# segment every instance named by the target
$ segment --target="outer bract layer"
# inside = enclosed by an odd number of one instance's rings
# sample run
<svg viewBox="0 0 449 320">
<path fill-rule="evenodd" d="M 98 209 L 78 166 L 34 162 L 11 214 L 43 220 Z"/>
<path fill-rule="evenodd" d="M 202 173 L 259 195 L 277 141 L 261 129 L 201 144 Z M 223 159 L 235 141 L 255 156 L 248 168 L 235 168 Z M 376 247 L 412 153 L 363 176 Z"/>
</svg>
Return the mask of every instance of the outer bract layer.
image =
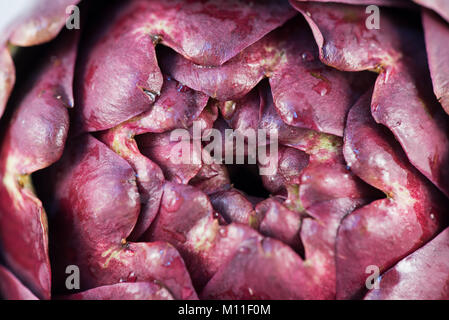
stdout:
<svg viewBox="0 0 449 320">
<path fill-rule="evenodd" d="M 294 0 L 226 1 L 212 0 L 42 1 L 14 21 L 0 36 L 0 251 L 0 298 L 11 299 L 123 300 L 222 299 L 448 299 L 449 249 L 449 121 L 448 88 L 449 24 L 446 4 L 441 0 Z M 80 12 L 80 28 L 64 28 L 68 16 Z M 379 7 L 380 27 L 372 25 Z"/>
</svg>

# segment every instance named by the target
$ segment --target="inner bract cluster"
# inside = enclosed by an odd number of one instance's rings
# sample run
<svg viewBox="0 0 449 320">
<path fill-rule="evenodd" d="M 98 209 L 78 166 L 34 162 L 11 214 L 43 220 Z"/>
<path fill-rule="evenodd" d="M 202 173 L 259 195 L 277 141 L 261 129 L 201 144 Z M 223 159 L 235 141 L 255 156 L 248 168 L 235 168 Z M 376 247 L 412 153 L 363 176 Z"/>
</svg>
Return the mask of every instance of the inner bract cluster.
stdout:
<svg viewBox="0 0 449 320">
<path fill-rule="evenodd" d="M 42 0 L 13 22 L 0 39 L 0 296 L 9 299 L 449 299 L 449 230 L 448 226 L 449 166 L 449 4 L 435 0 L 289 0 L 231 1 L 144 0 L 112 1 Z"/>
</svg>

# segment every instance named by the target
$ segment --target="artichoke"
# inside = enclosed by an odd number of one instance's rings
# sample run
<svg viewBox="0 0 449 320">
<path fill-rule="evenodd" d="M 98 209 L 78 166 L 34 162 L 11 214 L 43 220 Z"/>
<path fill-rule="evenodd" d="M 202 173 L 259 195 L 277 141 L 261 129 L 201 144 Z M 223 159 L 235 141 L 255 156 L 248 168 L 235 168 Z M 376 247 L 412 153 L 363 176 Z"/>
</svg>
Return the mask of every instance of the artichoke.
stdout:
<svg viewBox="0 0 449 320">
<path fill-rule="evenodd" d="M 446 0 L 226 0 L 140 0 L 118 1 L 39 0 L 2 32 L 0 45 L 0 296 L 7 299 L 448 299 L 449 249 L 449 44 L 449 6 Z M 253 132 L 270 132 L 265 138 L 250 139 Z M 367 21 L 379 13 L 377 26 L 372 29 Z M 78 27 L 69 24 L 72 18 L 80 18 Z M 244 144 L 232 144 L 240 136 Z"/>
</svg>

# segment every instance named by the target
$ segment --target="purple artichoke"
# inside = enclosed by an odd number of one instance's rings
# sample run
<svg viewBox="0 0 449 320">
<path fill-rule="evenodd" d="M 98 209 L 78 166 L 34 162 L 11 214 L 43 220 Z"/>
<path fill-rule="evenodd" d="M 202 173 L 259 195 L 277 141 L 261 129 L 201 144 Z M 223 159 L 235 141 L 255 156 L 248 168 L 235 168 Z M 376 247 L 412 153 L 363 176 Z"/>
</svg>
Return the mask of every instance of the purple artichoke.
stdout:
<svg viewBox="0 0 449 320">
<path fill-rule="evenodd" d="M 446 0 L 245 0 L 145 0 L 113 1 L 41 0 L 13 21 L 0 38 L 0 297 L 9 299 L 449 299 L 449 66 L 449 6 Z M 379 9 L 377 28 L 368 24 Z"/>
</svg>

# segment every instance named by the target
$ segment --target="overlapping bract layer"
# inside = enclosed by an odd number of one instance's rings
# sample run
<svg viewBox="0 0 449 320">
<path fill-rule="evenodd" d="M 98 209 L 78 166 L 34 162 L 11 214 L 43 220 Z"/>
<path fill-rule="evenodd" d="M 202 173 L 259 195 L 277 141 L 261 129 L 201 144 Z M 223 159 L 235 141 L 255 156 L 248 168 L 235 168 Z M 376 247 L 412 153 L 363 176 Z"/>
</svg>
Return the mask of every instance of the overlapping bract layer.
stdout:
<svg viewBox="0 0 449 320">
<path fill-rule="evenodd" d="M 157 1 L 135 0 L 109 7 L 102 22 L 89 23 L 79 45 L 79 31 L 62 31 L 20 99 L 10 103 L 15 109 L 7 120 L 0 146 L 0 248 L 6 268 L 0 265 L 0 294 L 9 299 L 162 299 L 342 299 L 364 297 L 367 266 L 376 266 L 381 273 L 380 289 L 368 292 L 365 299 L 447 298 L 447 243 L 447 209 L 449 189 L 449 154 L 446 55 L 449 30 L 445 7 L 436 1 L 416 1 L 441 15 L 422 9 L 423 33 L 418 22 L 395 19 L 392 7 L 416 9 L 410 2 L 398 0 L 356 1 L 239 1 Z M 278 130 L 279 150 L 267 156 L 277 164 L 276 171 L 259 179 L 269 197 L 238 189 L 232 167 L 210 161 L 210 156 L 200 136 L 212 129 L 232 129 L 243 136 L 253 129 Z M 55 38 L 66 18 L 65 7 L 78 1 L 62 1 L 31 11 L 6 38 L 15 45 L 33 45 Z M 14 66 L 6 45 L 2 45 L 0 59 L 0 116 L 14 84 Z M 382 5 L 382 30 L 367 30 L 365 5 Z M 81 273 L 81 290 L 74 293 L 65 288 L 66 266 L 77 265 Z M 180 144 L 193 150 L 188 163 L 177 161 L 176 151 Z M 247 175 L 261 173 L 267 164 L 258 159 L 255 166 L 246 168 Z M 186 129 L 188 140 L 171 139 L 177 129 Z M 200 138 L 194 133 L 199 122 Z"/>
<path fill-rule="evenodd" d="M 66 23 L 66 19 L 68 15 L 66 11 L 67 7 L 78 4 L 81 0 L 42 0 L 44 1 L 35 2 L 20 16 L 15 20 L 13 24 L 3 31 L 0 37 L 0 117 L 2 116 L 11 92 L 15 82 L 15 71 L 10 52 L 8 48 L 8 43 L 13 45 L 22 46 L 31 46 L 47 42 L 56 37 Z"/>
</svg>

